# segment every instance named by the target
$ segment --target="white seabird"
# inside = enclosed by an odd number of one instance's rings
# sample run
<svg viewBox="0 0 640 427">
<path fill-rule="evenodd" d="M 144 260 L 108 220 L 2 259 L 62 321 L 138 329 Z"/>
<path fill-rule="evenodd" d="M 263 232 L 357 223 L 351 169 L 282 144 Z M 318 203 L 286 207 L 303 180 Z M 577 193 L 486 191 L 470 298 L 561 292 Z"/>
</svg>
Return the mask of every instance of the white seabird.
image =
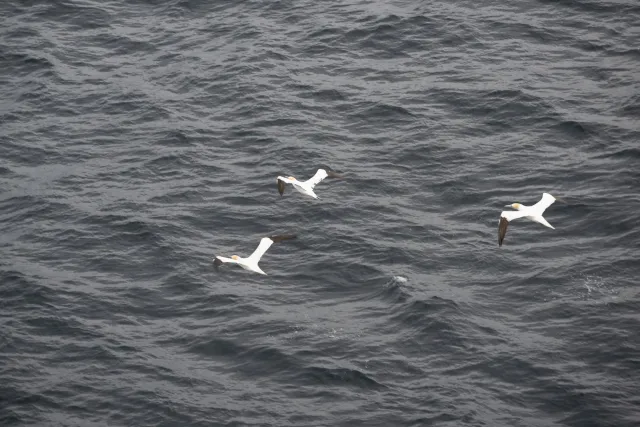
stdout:
<svg viewBox="0 0 640 427">
<path fill-rule="evenodd" d="M 238 265 L 244 269 L 266 275 L 266 273 L 257 265 L 261 258 L 273 243 L 278 243 L 282 241 L 296 238 L 296 235 L 276 235 L 262 238 L 258 247 L 248 258 L 242 258 L 236 255 L 234 255 L 230 258 L 219 256 L 214 257 L 213 261 L 216 268 L 217 268 L 224 263 L 232 263 Z"/>
<path fill-rule="evenodd" d="M 541 200 L 532 206 L 528 206 L 517 203 L 504 206 L 516 209 L 516 211 L 503 211 L 500 216 L 498 233 L 499 241 L 499 246 L 502 246 L 509 222 L 519 218 L 526 218 L 530 220 L 541 224 L 547 227 L 554 229 L 544 218 L 543 214 L 546 209 L 557 200 L 563 202 L 560 200 L 547 193 L 543 193 Z"/>
<path fill-rule="evenodd" d="M 314 187 L 323 180 L 328 177 L 333 178 L 344 178 L 341 176 L 331 171 L 327 171 L 319 168 L 315 175 L 311 178 L 305 181 L 299 181 L 293 177 L 286 177 L 278 176 L 277 179 L 278 190 L 281 196 L 283 195 L 285 188 L 285 183 L 290 183 L 299 192 L 305 195 L 318 199 L 318 197 L 314 191 Z"/>
</svg>

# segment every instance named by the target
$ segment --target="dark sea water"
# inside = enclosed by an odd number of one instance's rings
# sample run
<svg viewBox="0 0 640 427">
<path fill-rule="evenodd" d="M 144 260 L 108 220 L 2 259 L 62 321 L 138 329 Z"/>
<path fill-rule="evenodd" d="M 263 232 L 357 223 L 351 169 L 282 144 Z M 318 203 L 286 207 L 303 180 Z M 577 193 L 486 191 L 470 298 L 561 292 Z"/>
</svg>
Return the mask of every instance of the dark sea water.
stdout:
<svg viewBox="0 0 640 427">
<path fill-rule="evenodd" d="M 640 2 L 635 0 L 407 1 L 5 0 L 0 7 L 0 426 L 640 426 Z M 545 191 L 563 199 L 544 214 L 555 230 L 522 220 L 510 226 L 503 247 L 497 245 L 498 218 L 506 203 L 536 203 Z M 277 233 L 298 233 L 298 239 L 274 245 L 260 261 L 266 277 L 226 265 L 215 271 L 214 255 L 250 255 L 261 237 Z M 316 188 L 320 200 L 307 199 L 289 187 L 282 198 L 276 190 L 276 175 L 309 178 L 320 166 L 343 173 L 345 180 L 326 180 Z"/>
</svg>

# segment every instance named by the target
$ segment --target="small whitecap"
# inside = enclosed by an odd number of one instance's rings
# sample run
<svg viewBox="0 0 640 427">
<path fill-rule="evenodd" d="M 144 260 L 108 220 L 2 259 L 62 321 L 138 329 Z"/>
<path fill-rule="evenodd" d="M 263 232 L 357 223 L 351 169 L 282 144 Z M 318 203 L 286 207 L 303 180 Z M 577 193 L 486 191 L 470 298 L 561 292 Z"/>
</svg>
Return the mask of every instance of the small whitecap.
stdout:
<svg viewBox="0 0 640 427">
<path fill-rule="evenodd" d="M 393 279 L 394 280 L 400 283 L 405 283 L 409 280 L 405 277 L 401 276 L 394 276 Z"/>
</svg>

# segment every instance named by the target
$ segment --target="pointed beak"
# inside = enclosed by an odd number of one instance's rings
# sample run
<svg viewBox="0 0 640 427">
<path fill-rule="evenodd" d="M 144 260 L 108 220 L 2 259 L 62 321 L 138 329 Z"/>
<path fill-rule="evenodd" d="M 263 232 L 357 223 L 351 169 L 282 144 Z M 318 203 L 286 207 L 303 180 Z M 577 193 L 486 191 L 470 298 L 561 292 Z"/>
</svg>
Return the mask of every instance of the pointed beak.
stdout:
<svg viewBox="0 0 640 427">
<path fill-rule="evenodd" d="M 506 205 L 503 207 L 512 207 L 512 205 L 508 204 L 510 205 Z"/>
</svg>

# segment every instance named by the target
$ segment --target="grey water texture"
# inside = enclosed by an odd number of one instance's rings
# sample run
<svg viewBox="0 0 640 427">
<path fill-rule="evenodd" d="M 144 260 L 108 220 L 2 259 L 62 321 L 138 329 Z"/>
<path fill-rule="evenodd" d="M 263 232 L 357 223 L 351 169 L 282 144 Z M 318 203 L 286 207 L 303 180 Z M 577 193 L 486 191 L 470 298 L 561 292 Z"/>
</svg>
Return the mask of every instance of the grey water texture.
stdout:
<svg viewBox="0 0 640 427">
<path fill-rule="evenodd" d="M 640 5 L 636 0 L 409 1 L 403 0 L 244 0 L 7 0 L 0 3 L 0 426 L 381 426 L 636 427 L 640 425 Z M 554 230 L 526 220 L 511 223 L 502 247 L 498 247 L 498 219 L 507 203 L 535 204 L 545 191 L 561 199 L 544 212 Z M 263 236 L 295 233 L 298 238 L 273 244 L 260 261 L 264 276 L 228 264 L 215 269 L 213 256 L 249 255 Z M 317 201 L 288 188 L 281 197 L 275 181 L 278 175 L 307 179 L 322 167 L 345 177 L 325 180 L 316 187 Z"/>
</svg>

